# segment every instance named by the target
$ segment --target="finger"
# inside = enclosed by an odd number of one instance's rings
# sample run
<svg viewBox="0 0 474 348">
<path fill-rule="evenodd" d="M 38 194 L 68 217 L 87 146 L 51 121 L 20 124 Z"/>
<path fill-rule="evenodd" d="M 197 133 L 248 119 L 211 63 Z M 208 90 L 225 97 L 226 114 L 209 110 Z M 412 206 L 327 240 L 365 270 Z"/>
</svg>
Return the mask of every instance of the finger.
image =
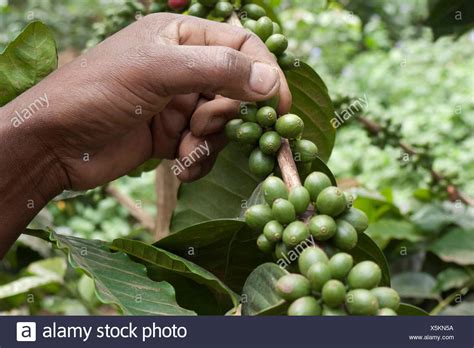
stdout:
<svg viewBox="0 0 474 348">
<path fill-rule="evenodd" d="M 292 96 L 283 71 L 279 67 L 274 56 L 268 49 L 264 42 L 256 35 L 247 30 L 225 23 L 209 21 L 194 17 L 189 18 L 177 16 L 170 26 L 166 30 L 172 32 L 177 29 L 179 37 L 179 45 L 186 45 L 213 46 L 222 46 L 232 48 L 241 52 L 251 57 L 256 61 L 261 61 L 266 62 L 277 68 L 280 82 L 278 94 L 280 98 L 279 113 L 281 114 L 289 112 L 292 101 Z"/>
<path fill-rule="evenodd" d="M 182 181 L 187 182 L 191 181 L 203 176 L 212 165 L 219 152 L 224 148 L 227 142 L 226 138 L 224 134 L 216 134 L 202 138 L 195 137 L 192 133 L 188 133 L 184 138 L 180 146 L 180 155 L 179 160 L 176 161 L 176 166 L 180 166 L 181 170 L 178 174 L 178 178 Z"/>
<path fill-rule="evenodd" d="M 193 113 L 196 103 L 199 97 L 196 93 L 191 95 L 179 95 L 175 96 L 161 113 L 152 119 L 151 129 L 153 137 L 153 157 L 160 158 L 174 159 L 176 156 L 176 150 L 181 140 L 181 135 L 188 127 L 190 118 Z"/>
<path fill-rule="evenodd" d="M 190 129 L 194 136 L 200 137 L 219 132 L 223 130 L 227 122 L 231 119 L 237 117 L 239 108 L 240 102 L 235 100 L 221 97 L 205 103 L 197 108 L 191 118 L 190 125 Z"/>
</svg>

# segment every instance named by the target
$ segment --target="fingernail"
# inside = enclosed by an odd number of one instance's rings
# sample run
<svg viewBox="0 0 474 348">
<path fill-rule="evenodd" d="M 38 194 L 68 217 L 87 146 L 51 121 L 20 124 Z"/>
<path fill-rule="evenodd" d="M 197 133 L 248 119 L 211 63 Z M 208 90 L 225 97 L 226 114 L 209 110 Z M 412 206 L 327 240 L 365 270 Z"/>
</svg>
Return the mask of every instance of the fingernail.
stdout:
<svg viewBox="0 0 474 348">
<path fill-rule="evenodd" d="M 254 92 L 265 95 L 269 93 L 273 89 L 275 85 L 278 81 L 278 74 L 277 69 L 267 64 L 259 62 L 254 62 L 251 69 L 250 82 L 250 87 Z"/>
</svg>

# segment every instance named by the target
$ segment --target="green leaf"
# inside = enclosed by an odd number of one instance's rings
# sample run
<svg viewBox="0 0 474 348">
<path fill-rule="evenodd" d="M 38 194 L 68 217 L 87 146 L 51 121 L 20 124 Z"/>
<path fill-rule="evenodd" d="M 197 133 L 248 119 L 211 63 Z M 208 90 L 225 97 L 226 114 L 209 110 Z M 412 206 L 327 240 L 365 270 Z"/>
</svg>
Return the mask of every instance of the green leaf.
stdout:
<svg viewBox="0 0 474 348">
<path fill-rule="evenodd" d="M 175 253 L 210 271 L 234 291 L 240 292 L 246 279 L 255 267 L 269 260 L 269 257 L 260 252 L 256 245 L 257 234 L 248 228 L 244 222 L 234 219 L 223 219 L 200 223 L 186 228 L 170 235 L 155 243 L 156 247 Z"/>
<path fill-rule="evenodd" d="M 469 275 L 464 269 L 451 267 L 444 270 L 437 275 L 437 282 L 436 289 L 440 291 L 446 291 L 455 288 L 460 288 L 470 281 L 474 281 L 474 277 Z"/>
<path fill-rule="evenodd" d="M 372 194 L 365 191 L 357 192 L 357 197 L 354 203 L 354 207 L 364 211 L 367 215 L 371 224 L 383 218 L 387 218 L 398 219 L 403 218 L 403 216 L 398 208 L 392 203 L 388 202 L 386 198 L 378 194 Z"/>
<path fill-rule="evenodd" d="M 121 238 L 115 240 L 110 248 L 121 251 L 145 263 L 149 269 L 153 267 L 153 273 L 163 279 L 168 281 L 167 276 L 171 273 L 187 278 L 198 284 L 203 285 L 210 290 L 209 294 L 214 297 L 223 309 L 223 313 L 239 304 L 239 296 L 230 289 L 214 275 L 203 268 L 183 258 L 164 250 L 142 242 L 128 239 Z M 176 287 L 178 302 L 180 297 L 180 292 Z M 193 289 L 187 289 L 188 291 Z"/>
<path fill-rule="evenodd" d="M 28 275 L 20 278 L 4 285 L 0 286 L 0 299 L 6 298 L 17 295 L 29 292 L 33 289 L 41 287 L 49 284 L 56 283 L 62 284 L 67 266 L 63 257 L 57 257 L 38 261 L 31 263 L 27 268 Z"/>
<path fill-rule="evenodd" d="M 418 307 L 409 304 L 403 303 L 401 303 L 399 308 L 396 313 L 400 316 L 429 316 L 429 313 Z"/>
<path fill-rule="evenodd" d="M 385 256 L 381 250 L 373 240 L 369 236 L 362 232 L 359 236 L 357 246 L 348 252 L 354 257 L 354 262 L 360 262 L 366 260 L 370 260 L 378 264 L 382 271 L 382 275 L 381 286 L 390 286 L 390 270 Z"/>
<path fill-rule="evenodd" d="M 178 203 L 171 222 L 171 231 L 179 231 L 200 222 L 212 220 L 238 217 L 242 208 L 243 203 L 247 201 L 260 181 L 248 171 L 248 158 L 241 153 L 238 146 L 234 144 L 229 144 L 220 154 L 213 168 L 209 174 L 203 178 L 193 183 L 181 185 L 178 195 Z"/>
<path fill-rule="evenodd" d="M 468 31 L 474 27 L 472 4 L 471 0 L 429 0 L 429 15 L 425 23 L 432 28 L 435 38 L 439 38 L 441 36 L 454 34 L 458 36 Z"/>
<path fill-rule="evenodd" d="M 305 63 L 301 62 L 301 65 L 290 70 L 285 73 L 293 98 L 293 102 L 291 112 L 299 115 L 305 122 L 304 138 L 311 140 L 319 147 L 319 155 L 325 162 L 329 159 L 335 140 L 336 131 L 330 122 L 334 117 L 334 108 L 326 87 L 323 81 L 315 71 Z"/>
<path fill-rule="evenodd" d="M 468 302 L 466 301 L 454 306 L 449 306 L 445 308 L 441 313 L 440 311 L 440 315 L 449 316 L 473 316 L 474 314 L 474 302 Z"/>
<path fill-rule="evenodd" d="M 392 239 L 401 240 L 406 240 L 412 242 L 417 242 L 422 240 L 422 236 L 419 235 L 413 225 L 407 221 L 390 219 L 381 219 L 370 224 L 368 228 L 365 232 L 378 244 L 380 248 L 384 248 Z"/>
<path fill-rule="evenodd" d="M 57 68 L 57 53 L 56 46 L 52 32 L 45 24 L 36 21 L 29 24 L 17 38 L 8 45 L 0 56 L 0 106 L 4 105 L 37 83 Z"/>
<path fill-rule="evenodd" d="M 244 285 L 242 295 L 242 315 L 280 315 L 285 314 L 288 306 L 288 303 L 279 296 L 275 290 L 275 285 L 279 278 L 289 273 L 282 268 L 274 263 L 266 263 L 256 268 L 249 276 Z"/>
<path fill-rule="evenodd" d="M 440 238 L 435 241 L 428 249 L 446 262 L 452 262 L 461 265 L 474 265 L 474 230 L 464 230 L 456 228 L 450 231 Z"/>
<path fill-rule="evenodd" d="M 97 240 L 91 240 L 57 234 L 52 230 L 50 237 L 51 241 L 56 243 L 58 247 L 67 253 L 71 265 L 84 271 L 94 280 L 98 297 L 104 303 L 116 304 L 127 315 L 194 315 L 195 313 L 179 306 L 175 298 L 175 292 L 172 286 L 166 282 L 154 282 L 147 277 L 145 266 L 132 261 L 127 255 L 121 252 L 111 252 L 105 242 Z M 41 238 L 45 233 L 38 233 Z"/>
<path fill-rule="evenodd" d="M 404 298 L 429 299 L 435 299 L 439 298 L 439 294 L 435 292 L 436 281 L 430 274 L 422 272 L 405 272 L 393 276 L 392 281 L 392 287 L 397 290 L 400 296 Z"/>
</svg>

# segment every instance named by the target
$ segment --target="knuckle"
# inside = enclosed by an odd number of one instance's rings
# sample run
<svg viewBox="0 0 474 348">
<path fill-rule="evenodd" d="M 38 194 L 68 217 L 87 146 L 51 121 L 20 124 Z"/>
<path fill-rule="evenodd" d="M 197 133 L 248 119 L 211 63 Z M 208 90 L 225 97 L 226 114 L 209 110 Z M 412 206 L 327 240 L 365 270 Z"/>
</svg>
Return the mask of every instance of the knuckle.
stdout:
<svg viewBox="0 0 474 348">
<path fill-rule="evenodd" d="M 216 64 L 219 70 L 232 74 L 240 70 L 242 63 L 241 55 L 235 50 L 231 48 L 225 47 L 218 47 L 216 54 Z"/>
</svg>

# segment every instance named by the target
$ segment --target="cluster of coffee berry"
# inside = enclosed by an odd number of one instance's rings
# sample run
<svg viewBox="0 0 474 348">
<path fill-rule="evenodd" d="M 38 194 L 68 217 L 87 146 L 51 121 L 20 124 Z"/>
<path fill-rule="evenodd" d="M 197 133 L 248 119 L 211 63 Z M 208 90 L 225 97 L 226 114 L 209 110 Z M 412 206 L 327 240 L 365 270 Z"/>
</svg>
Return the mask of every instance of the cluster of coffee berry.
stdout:
<svg viewBox="0 0 474 348">
<path fill-rule="evenodd" d="M 232 14 L 234 10 L 234 6 L 230 1 L 220 0 L 199 0 L 188 8 L 188 15 L 190 15 L 202 18 L 206 18 L 210 16 L 214 18 L 222 18 L 226 19 Z"/>
<path fill-rule="evenodd" d="M 277 118 L 277 112 L 273 107 L 261 104 L 251 104 L 243 103 L 240 107 L 240 118 L 229 121 L 226 126 L 226 134 L 229 140 L 238 142 L 246 152 L 250 153 L 249 160 L 249 168 L 250 172 L 259 177 L 265 177 L 272 173 L 275 167 L 276 155 L 282 144 L 282 138 L 290 139 L 291 145 L 294 149 L 295 157 L 300 163 L 308 163 L 316 158 L 318 151 L 317 145 L 307 140 L 299 139 L 302 133 L 304 126 L 303 120 L 298 116 L 294 114 L 287 114 Z"/>
<path fill-rule="evenodd" d="M 400 297 L 396 291 L 388 287 L 378 287 L 381 280 L 382 274 L 380 267 L 372 261 L 365 261 L 355 264 L 351 255 L 343 252 L 336 253 L 330 259 L 323 250 L 318 247 L 312 246 L 303 250 L 298 259 L 299 273 L 291 273 L 283 276 L 276 282 L 276 291 L 284 299 L 291 302 L 288 308 L 288 315 L 292 316 L 311 315 L 384 315 L 388 316 L 395 315 L 400 303 Z"/>
<path fill-rule="evenodd" d="M 328 176 L 321 172 L 313 172 L 306 177 L 303 186 L 294 187 L 289 191 L 283 181 L 275 176 L 270 176 L 263 182 L 262 189 L 264 198 L 266 203 L 254 205 L 247 209 L 245 216 L 246 223 L 257 232 L 261 233 L 257 240 L 257 245 L 263 252 L 270 253 L 274 252 L 277 259 L 282 258 L 291 249 L 304 242 L 310 240 L 329 242 L 335 247 L 347 252 L 356 246 L 358 239 L 358 233 L 362 233 L 368 226 L 368 219 L 364 212 L 351 206 L 352 196 L 345 193 L 338 188 L 333 186 Z"/>
</svg>

